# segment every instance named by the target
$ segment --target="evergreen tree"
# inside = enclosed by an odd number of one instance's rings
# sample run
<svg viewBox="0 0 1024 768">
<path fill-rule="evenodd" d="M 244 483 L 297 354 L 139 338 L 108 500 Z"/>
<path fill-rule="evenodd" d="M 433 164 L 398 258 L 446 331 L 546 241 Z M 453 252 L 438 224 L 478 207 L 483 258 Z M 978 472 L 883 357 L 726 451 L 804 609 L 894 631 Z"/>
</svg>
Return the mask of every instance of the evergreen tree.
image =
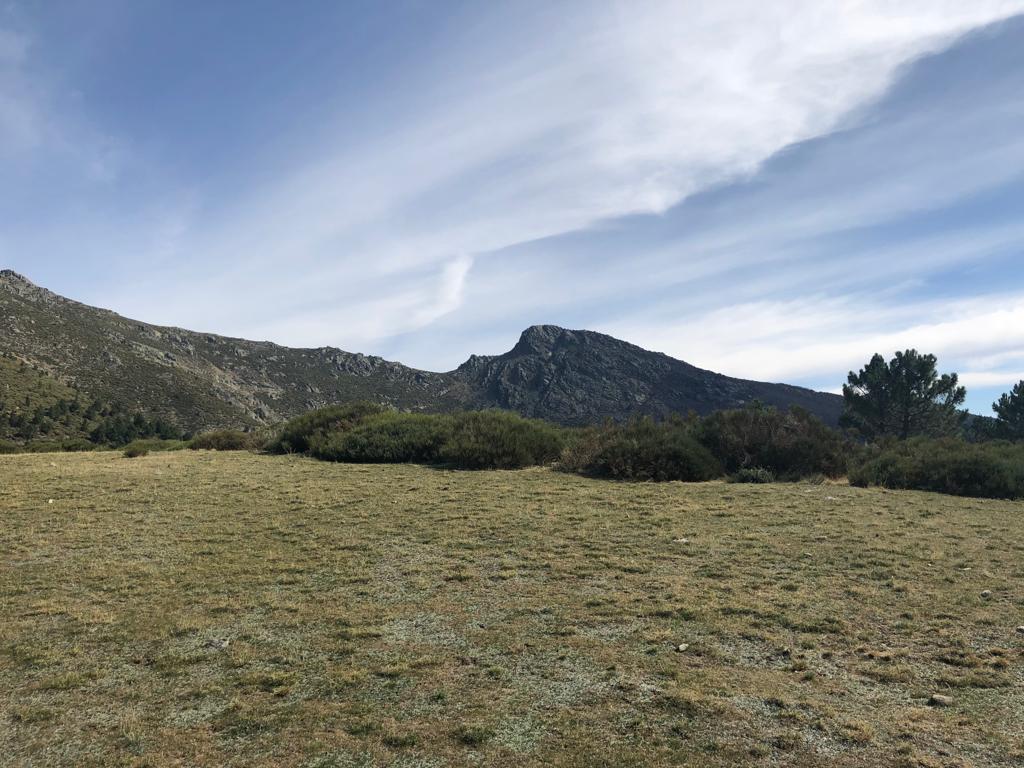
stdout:
<svg viewBox="0 0 1024 768">
<path fill-rule="evenodd" d="M 1016 384 L 1009 393 L 1004 393 L 997 402 L 993 403 L 993 409 L 996 414 L 998 424 L 997 429 L 999 436 L 1014 440 L 1024 440 L 1024 379 Z"/>
<path fill-rule="evenodd" d="M 966 397 L 966 389 L 959 385 L 956 373 L 938 375 L 935 355 L 923 355 L 912 349 L 897 354 L 888 363 L 877 353 L 859 373 L 850 372 L 843 393 L 846 408 L 840 424 L 857 429 L 868 440 L 889 436 L 904 439 L 917 435 L 940 436 L 955 433 L 965 416 L 958 409 Z"/>
</svg>

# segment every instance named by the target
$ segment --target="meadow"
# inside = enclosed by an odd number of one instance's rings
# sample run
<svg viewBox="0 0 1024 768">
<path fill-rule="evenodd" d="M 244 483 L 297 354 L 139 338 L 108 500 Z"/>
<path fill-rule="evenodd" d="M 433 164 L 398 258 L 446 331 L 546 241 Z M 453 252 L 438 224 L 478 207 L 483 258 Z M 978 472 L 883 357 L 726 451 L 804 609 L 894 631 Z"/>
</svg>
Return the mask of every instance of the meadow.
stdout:
<svg viewBox="0 0 1024 768">
<path fill-rule="evenodd" d="M 517 471 L 451 471 L 411 465 L 333 464 L 296 456 L 263 456 L 245 452 L 177 451 L 126 459 L 120 452 L 0 456 L 0 763 L 12 766 L 421 766 L 1002 766 L 1024 760 L 1024 504 L 840 484 L 619 483 L 536 468 Z"/>
</svg>

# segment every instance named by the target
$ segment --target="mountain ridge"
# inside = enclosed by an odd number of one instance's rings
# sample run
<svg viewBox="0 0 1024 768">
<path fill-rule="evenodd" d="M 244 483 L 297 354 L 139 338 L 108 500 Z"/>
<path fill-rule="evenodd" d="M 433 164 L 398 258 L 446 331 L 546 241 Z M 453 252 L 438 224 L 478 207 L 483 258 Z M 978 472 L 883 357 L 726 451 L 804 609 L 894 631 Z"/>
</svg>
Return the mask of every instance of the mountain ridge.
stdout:
<svg viewBox="0 0 1024 768">
<path fill-rule="evenodd" d="M 551 324 L 529 326 L 510 350 L 499 355 L 472 355 L 452 372 L 428 372 L 376 356 L 350 352 L 333 347 L 300 348 L 144 323 L 58 295 L 10 269 L 0 270 L 0 351 L 19 357 L 64 384 L 86 393 L 174 419 L 190 431 L 221 426 L 247 427 L 271 423 L 329 403 L 367 398 L 407 410 L 444 411 L 467 408 L 500 407 L 566 424 L 583 424 L 638 415 L 662 416 L 691 410 L 704 413 L 757 400 L 780 407 L 799 404 L 834 425 L 841 410 L 841 397 L 785 384 L 756 382 L 724 376 L 599 332 L 567 329 Z"/>
</svg>

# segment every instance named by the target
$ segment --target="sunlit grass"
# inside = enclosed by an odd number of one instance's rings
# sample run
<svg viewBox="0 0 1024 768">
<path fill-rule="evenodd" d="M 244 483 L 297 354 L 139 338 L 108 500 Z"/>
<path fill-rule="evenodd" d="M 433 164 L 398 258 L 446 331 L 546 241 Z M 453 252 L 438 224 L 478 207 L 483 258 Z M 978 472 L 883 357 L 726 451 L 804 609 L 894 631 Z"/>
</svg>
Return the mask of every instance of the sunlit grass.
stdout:
<svg viewBox="0 0 1024 768">
<path fill-rule="evenodd" d="M 734 765 L 1009 765 L 1024 758 L 1022 658 L 1024 591 L 1024 504 L 820 485 L 616 484 L 538 469 L 518 472 L 447 472 L 412 466 L 333 465 L 296 458 L 185 451 L 125 459 L 119 453 L 0 456 L 0 763 L 14 765 L 537 766 Z M 951 697 L 952 706 L 929 706 L 935 693 Z"/>
</svg>

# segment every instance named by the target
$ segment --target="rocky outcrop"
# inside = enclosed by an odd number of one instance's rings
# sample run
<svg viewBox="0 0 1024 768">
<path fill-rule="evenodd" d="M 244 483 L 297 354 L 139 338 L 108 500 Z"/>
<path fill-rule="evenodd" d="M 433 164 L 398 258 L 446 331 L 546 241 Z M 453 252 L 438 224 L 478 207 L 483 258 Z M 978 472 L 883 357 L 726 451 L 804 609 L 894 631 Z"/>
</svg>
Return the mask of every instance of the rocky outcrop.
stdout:
<svg viewBox="0 0 1024 768">
<path fill-rule="evenodd" d="M 831 423 L 837 422 L 843 404 L 839 397 L 798 387 L 741 380 L 700 369 L 660 353 L 651 352 L 605 334 L 543 325 L 526 329 L 513 349 L 501 356 L 472 358 L 454 372 L 476 390 L 480 403 L 516 410 L 524 414 L 572 424 L 592 423 L 607 417 L 620 419 L 635 415 L 661 416 L 692 411 L 703 414 L 724 408 L 737 407 L 755 400 L 781 407 L 799 404 Z"/>
</svg>

